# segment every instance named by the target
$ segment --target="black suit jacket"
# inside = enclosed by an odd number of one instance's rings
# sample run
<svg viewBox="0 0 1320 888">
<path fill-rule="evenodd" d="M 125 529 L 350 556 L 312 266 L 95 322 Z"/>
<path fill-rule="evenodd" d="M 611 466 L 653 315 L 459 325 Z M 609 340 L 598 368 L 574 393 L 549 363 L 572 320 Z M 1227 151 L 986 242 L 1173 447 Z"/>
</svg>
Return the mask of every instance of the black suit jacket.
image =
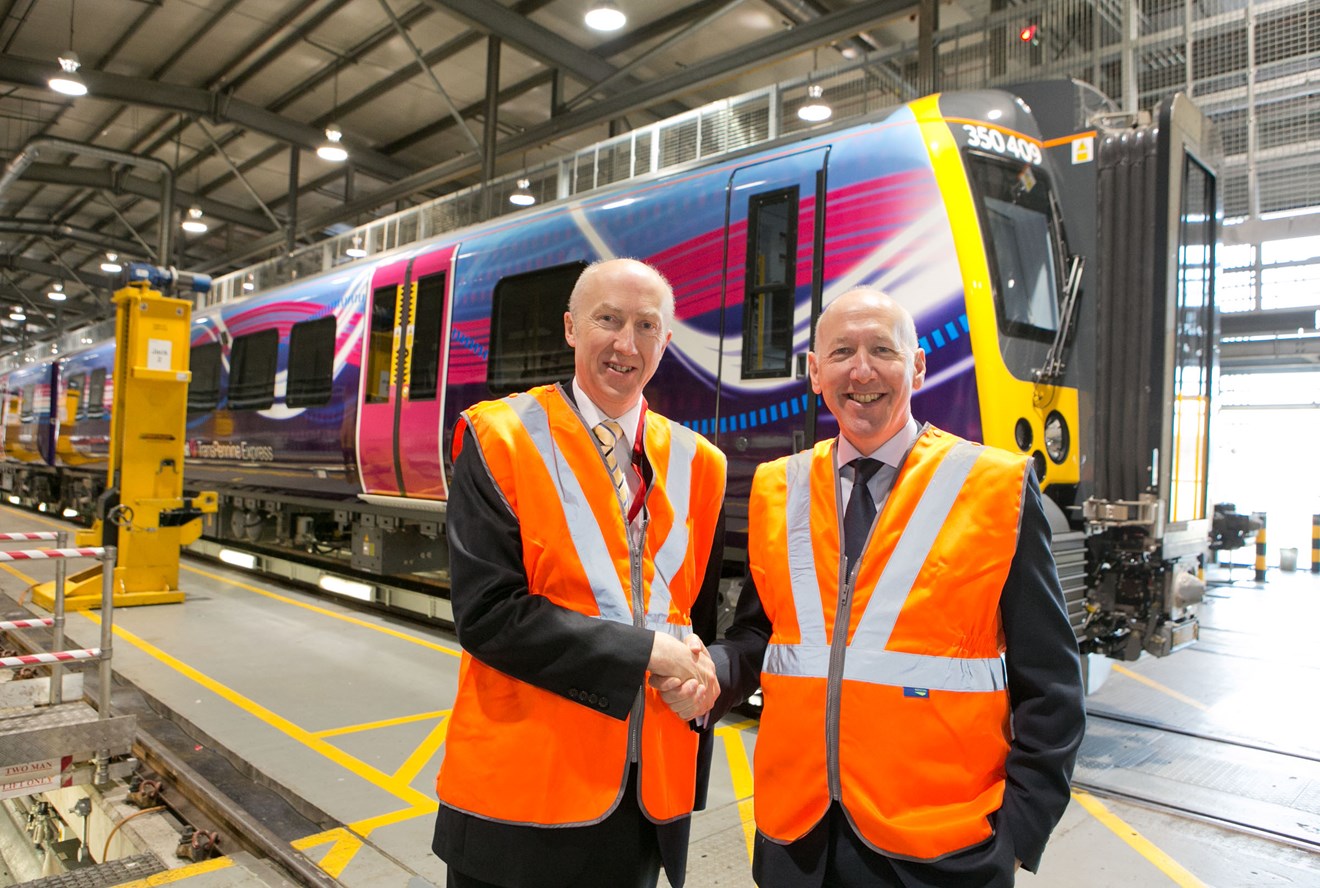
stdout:
<svg viewBox="0 0 1320 888">
<path fill-rule="evenodd" d="M 447 509 L 447 533 L 450 547 L 451 595 L 456 632 L 464 649 L 473 657 L 514 678 L 558 694 L 620 720 L 626 719 L 642 687 L 653 642 L 653 632 L 617 622 L 587 617 L 531 593 L 523 564 L 520 528 L 481 461 L 476 441 L 470 429 L 455 465 Z M 580 871 L 583 862 L 610 852 L 609 823 L 579 828 L 518 827 L 487 821 L 440 805 L 432 849 L 453 869 L 489 882 L 543 885 L 548 873 Z M 693 629 L 709 646 L 716 635 L 718 587 L 722 557 L 723 521 L 721 515 L 703 584 L 692 611 Z M 656 827 L 663 861 L 671 884 L 681 888 L 685 867 L 690 817 Z M 697 808 L 704 807 L 712 739 L 703 732 L 698 757 Z M 645 459 L 641 470 L 649 485 L 653 469 Z M 565 383 L 560 390 L 573 403 L 572 388 Z"/>
<path fill-rule="evenodd" d="M 1051 532 L 1034 475 L 1031 470 L 1024 498 L 1017 546 L 999 603 L 1006 644 L 1006 668 L 1014 734 L 1006 765 L 1006 789 L 1002 805 L 995 817 L 995 836 L 987 842 L 934 863 L 889 860 L 905 885 L 947 886 L 961 883 L 955 869 L 1008 869 L 995 884 L 1012 884 L 1013 857 L 1019 859 L 1027 870 L 1035 871 L 1050 833 L 1069 801 L 1071 773 L 1084 730 L 1083 688 L 1076 640 L 1068 618 L 1050 547 Z M 772 628 L 749 572 L 739 599 L 736 616 L 724 639 L 712 650 L 722 690 L 711 717 L 719 717 L 758 688 L 761 664 Z M 780 880 L 776 872 L 801 866 L 791 851 L 763 840 L 757 843 L 757 868 L 764 876 L 760 885 L 812 888 L 811 874 L 795 873 L 793 880 Z M 1003 843 L 1011 843 L 1011 855 Z"/>
</svg>

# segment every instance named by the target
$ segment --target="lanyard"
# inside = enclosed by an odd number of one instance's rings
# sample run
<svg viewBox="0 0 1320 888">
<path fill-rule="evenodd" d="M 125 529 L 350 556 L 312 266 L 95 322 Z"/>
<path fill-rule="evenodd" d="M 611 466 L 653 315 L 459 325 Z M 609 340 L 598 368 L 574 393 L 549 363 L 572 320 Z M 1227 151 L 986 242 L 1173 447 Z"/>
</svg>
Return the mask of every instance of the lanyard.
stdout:
<svg viewBox="0 0 1320 888">
<path fill-rule="evenodd" d="M 632 454 L 630 462 L 630 467 L 638 479 L 639 485 L 628 512 L 627 520 L 629 524 L 635 519 L 644 504 L 647 488 L 646 482 L 641 469 L 644 450 L 644 439 L 647 404 L 643 396 L 641 403 L 636 431 L 633 437 Z"/>
</svg>

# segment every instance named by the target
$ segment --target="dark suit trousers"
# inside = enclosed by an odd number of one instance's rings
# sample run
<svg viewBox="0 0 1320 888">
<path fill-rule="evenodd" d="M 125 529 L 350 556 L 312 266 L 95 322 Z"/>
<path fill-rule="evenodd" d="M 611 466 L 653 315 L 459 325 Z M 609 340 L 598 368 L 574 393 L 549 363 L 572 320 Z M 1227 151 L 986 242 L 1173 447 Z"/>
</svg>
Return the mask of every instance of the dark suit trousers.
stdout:
<svg viewBox="0 0 1320 888">
<path fill-rule="evenodd" d="M 781 845 L 770 841 L 758 833 L 755 840 L 753 874 L 759 888 L 1007 888 L 1014 883 L 1014 860 L 1011 842 L 999 832 L 983 843 L 930 863 L 889 858 L 873 850 L 856 835 L 839 804 L 834 802 L 825 817 L 805 836 L 790 845 Z"/>
</svg>

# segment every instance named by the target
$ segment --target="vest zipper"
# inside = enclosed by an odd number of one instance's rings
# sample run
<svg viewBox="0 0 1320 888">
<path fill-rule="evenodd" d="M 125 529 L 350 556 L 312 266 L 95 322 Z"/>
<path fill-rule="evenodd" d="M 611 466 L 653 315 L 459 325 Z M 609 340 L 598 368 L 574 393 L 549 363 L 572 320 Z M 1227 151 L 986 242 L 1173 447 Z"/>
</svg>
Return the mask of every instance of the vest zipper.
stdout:
<svg viewBox="0 0 1320 888">
<path fill-rule="evenodd" d="M 830 652 L 827 680 L 827 696 L 825 714 L 827 769 L 828 785 L 831 801 L 841 801 L 841 780 L 839 762 L 839 748 L 841 692 L 853 590 L 860 564 L 860 557 L 849 574 L 844 575 L 841 568 L 842 581 L 840 585 Z"/>
<path fill-rule="evenodd" d="M 639 628 L 646 628 L 646 619 L 643 598 L 642 546 L 645 538 L 649 520 L 643 509 L 640 532 L 635 539 L 627 525 L 626 514 L 624 514 L 625 532 L 628 540 L 630 556 L 630 577 L 634 625 Z M 645 686 L 644 684 L 634 703 L 629 732 L 629 762 L 636 763 L 640 761 L 641 734 L 645 703 Z"/>
</svg>

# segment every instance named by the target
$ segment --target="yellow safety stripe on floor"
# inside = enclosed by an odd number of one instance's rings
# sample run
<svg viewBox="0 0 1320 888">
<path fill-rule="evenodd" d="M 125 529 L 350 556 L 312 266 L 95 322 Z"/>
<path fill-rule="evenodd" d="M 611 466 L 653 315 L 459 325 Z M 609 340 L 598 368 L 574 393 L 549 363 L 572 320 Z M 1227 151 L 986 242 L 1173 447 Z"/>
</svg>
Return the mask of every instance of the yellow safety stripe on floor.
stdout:
<svg viewBox="0 0 1320 888">
<path fill-rule="evenodd" d="M 234 865 L 232 859 L 228 857 L 221 857 L 155 874 L 146 878 L 120 884 L 114 888 L 147 888 L 174 883 L 190 877 L 227 869 Z"/>
<path fill-rule="evenodd" d="M 310 849 L 333 842 L 332 846 L 317 862 L 318 866 L 331 876 L 337 879 L 361 848 L 363 843 L 362 838 L 341 827 L 305 837 L 292 843 L 292 847 L 305 853 Z"/>
<path fill-rule="evenodd" d="M 189 678 L 258 719 L 273 727 L 372 784 L 388 792 L 413 807 L 421 807 L 427 804 L 435 806 L 436 802 L 413 789 L 406 781 L 401 781 L 352 756 L 297 725 L 186 664 L 116 624 L 114 633 L 152 657 Z M 88 619 L 99 625 L 99 614 L 91 611 L 78 611 Z"/>
<path fill-rule="evenodd" d="M 715 729 L 715 735 L 723 741 L 730 770 L 732 783 L 747 846 L 749 862 L 753 853 L 755 829 L 753 796 L 754 792 L 754 780 L 743 739 L 743 733 L 747 728 L 759 724 L 753 720 L 746 720 L 730 725 L 720 726 Z"/>
<path fill-rule="evenodd" d="M 428 805 L 402 809 L 373 817 L 364 819 L 347 824 L 348 828 L 359 835 L 368 836 L 377 829 L 401 823 L 419 816 L 434 814 L 439 806 L 432 801 Z"/>
<path fill-rule="evenodd" d="M 1112 665 L 1113 670 L 1124 676 L 1144 684 L 1171 697 L 1189 705 L 1207 712 L 1211 707 L 1171 689 L 1157 682 L 1120 665 L 1116 663 Z"/>
<path fill-rule="evenodd" d="M 437 753 L 446 740 L 450 709 L 446 710 L 444 716 L 423 741 L 394 773 L 392 778 L 402 783 L 410 784 Z"/>
<path fill-rule="evenodd" d="M 394 637 L 442 653 L 457 657 L 461 657 L 461 650 L 450 647 L 399 631 L 281 595 L 234 579 L 186 565 L 182 568 L 187 571 L 223 584 L 234 586 L 280 602 L 305 609 L 324 616 Z"/>
<path fill-rule="evenodd" d="M 378 729 L 398 726 L 417 722 L 444 718 L 452 711 L 447 709 L 372 722 L 363 723 L 311 732 L 316 737 L 325 738 Z"/>
<path fill-rule="evenodd" d="M 1205 884 L 1120 818 L 1109 811 L 1107 807 L 1095 797 L 1081 790 L 1073 790 L 1072 798 L 1101 823 L 1159 869 L 1175 883 L 1183 888 L 1208 888 Z"/>
</svg>

